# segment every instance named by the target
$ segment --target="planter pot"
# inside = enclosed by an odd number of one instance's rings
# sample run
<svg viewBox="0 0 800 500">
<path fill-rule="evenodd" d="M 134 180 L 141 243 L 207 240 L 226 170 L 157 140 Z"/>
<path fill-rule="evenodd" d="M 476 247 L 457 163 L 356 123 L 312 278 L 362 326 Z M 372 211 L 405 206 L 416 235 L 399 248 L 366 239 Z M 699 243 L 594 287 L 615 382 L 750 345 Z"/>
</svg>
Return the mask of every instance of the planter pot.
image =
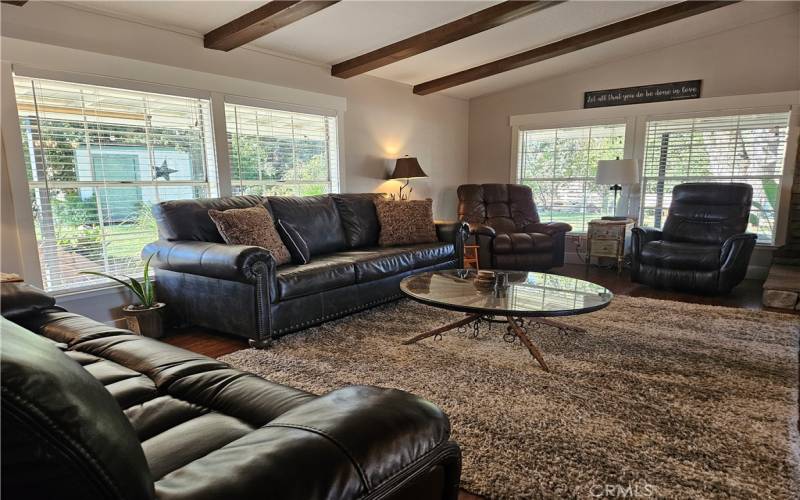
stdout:
<svg viewBox="0 0 800 500">
<path fill-rule="evenodd" d="M 123 310 L 127 324 L 128 329 L 139 335 L 154 338 L 161 338 L 163 335 L 163 322 L 162 313 L 165 303 L 156 303 L 152 308 L 142 309 L 132 305 L 125 306 Z"/>
</svg>

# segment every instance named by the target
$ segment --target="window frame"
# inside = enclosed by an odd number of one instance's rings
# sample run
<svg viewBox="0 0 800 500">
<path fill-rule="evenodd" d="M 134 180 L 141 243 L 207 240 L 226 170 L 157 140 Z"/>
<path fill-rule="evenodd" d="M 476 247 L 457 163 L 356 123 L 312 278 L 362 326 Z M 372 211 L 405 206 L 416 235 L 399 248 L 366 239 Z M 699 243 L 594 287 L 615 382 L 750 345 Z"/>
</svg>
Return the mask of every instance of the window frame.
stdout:
<svg viewBox="0 0 800 500">
<path fill-rule="evenodd" d="M 5 60 L 0 63 L 0 87 L 2 91 L 2 136 L 10 190 L 13 194 L 14 215 L 16 224 L 15 244 L 20 250 L 22 273 L 28 283 L 43 289 L 43 271 L 39 255 L 24 155 L 14 82 L 14 75 L 18 76 L 185 97 L 209 99 L 211 122 L 206 133 L 211 136 L 206 145 L 212 149 L 217 164 L 208 166 L 209 183 L 215 176 L 217 196 L 230 196 L 232 192 L 230 157 L 227 145 L 227 130 L 224 110 L 226 101 L 257 103 L 259 107 L 324 115 L 335 117 L 337 141 L 338 184 L 341 190 L 346 190 L 343 122 L 347 104 L 347 98 L 177 68 L 164 72 L 159 65 L 98 54 L 97 60 L 87 60 L 80 52 L 49 46 L 47 51 L 33 50 L 31 56 L 40 55 L 37 63 L 46 64 L 50 61 L 55 69 L 43 69 Z M 48 292 L 57 297 L 86 294 L 101 289 L 117 290 L 122 286 L 110 284 L 106 287 L 93 285 L 64 288 Z M 133 74 L 164 80 L 170 83 L 155 83 L 131 78 Z M 314 105 L 295 105 L 294 102 L 307 101 Z M 65 66 L 86 72 L 57 69 Z M 110 67 L 115 76 L 105 76 Z M 112 64 L 119 61 L 126 61 L 125 65 Z M 246 97 L 249 95 L 270 97 Z"/>
<path fill-rule="evenodd" d="M 644 170 L 644 159 L 646 154 L 647 138 L 647 129 L 649 122 L 654 121 L 685 120 L 692 119 L 713 118 L 784 113 L 788 113 L 787 143 L 783 152 L 784 156 L 784 165 L 780 174 L 775 177 L 781 178 L 775 210 L 775 228 L 771 241 L 757 240 L 757 246 L 769 248 L 778 247 L 778 234 L 782 226 L 780 217 L 781 207 L 785 204 L 785 200 L 791 198 L 791 194 L 787 195 L 784 188 L 785 183 L 789 182 L 788 189 L 790 194 L 793 180 L 790 176 L 787 181 L 787 164 L 790 163 L 793 116 L 796 120 L 797 111 L 793 105 L 789 110 L 784 106 L 742 109 L 728 109 L 713 111 L 690 112 L 646 115 L 642 119 L 642 125 L 643 129 L 641 141 L 638 145 L 641 149 L 639 193 L 643 193 L 647 179 Z M 688 182 L 713 180 L 714 176 L 683 177 L 679 176 L 669 176 L 664 178 L 668 180 L 685 179 L 681 182 Z M 637 216 L 639 221 L 643 221 L 646 208 L 643 202 L 644 196 L 640 196 L 640 200 Z M 738 177 L 734 182 L 747 182 L 747 178 Z M 752 178 L 762 177 L 764 176 L 753 176 Z"/>
<path fill-rule="evenodd" d="M 635 158 L 639 162 L 640 184 L 623 187 L 618 213 L 635 214 L 638 220 L 641 216 L 641 182 L 646 136 L 646 124 L 649 119 L 676 119 L 694 117 L 768 113 L 789 111 L 789 127 L 785 154 L 775 218 L 777 229 L 772 243 L 757 242 L 757 248 L 774 249 L 785 243 L 789 213 L 789 205 L 786 200 L 790 200 L 798 143 L 800 136 L 800 90 L 773 93 L 701 98 L 697 99 L 600 108 L 580 109 L 509 116 L 511 143 L 507 177 L 511 183 L 517 182 L 517 170 L 520 130 L 533 129 L 548 129 L 608 123 L 617 120 L 626 120 L 625 158 Z M 568 237 L 583 237 L 584 235 L 576 233 L 568 233 Z"/>
</svg>

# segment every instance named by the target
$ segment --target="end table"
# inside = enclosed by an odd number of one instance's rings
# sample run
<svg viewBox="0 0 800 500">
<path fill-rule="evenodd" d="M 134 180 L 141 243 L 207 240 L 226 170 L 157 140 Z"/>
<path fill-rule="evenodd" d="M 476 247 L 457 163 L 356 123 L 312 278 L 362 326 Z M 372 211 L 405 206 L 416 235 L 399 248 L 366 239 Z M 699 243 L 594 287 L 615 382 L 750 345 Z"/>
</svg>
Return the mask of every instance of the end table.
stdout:
<svg viewBox="0 0 800 500">
<path fill-rule="evenodd" d="M 586 262 L 587 268 L 591 263 L 592 257 L 605 257 L 617 259 L 617 272 L 621 273 L 625 249 L 625 241 L 635 224 L 633 219 L 614 220 L 600 219 L 595 219 L 588 222 L 587 241 L 587 255 Z"/>
</svg>

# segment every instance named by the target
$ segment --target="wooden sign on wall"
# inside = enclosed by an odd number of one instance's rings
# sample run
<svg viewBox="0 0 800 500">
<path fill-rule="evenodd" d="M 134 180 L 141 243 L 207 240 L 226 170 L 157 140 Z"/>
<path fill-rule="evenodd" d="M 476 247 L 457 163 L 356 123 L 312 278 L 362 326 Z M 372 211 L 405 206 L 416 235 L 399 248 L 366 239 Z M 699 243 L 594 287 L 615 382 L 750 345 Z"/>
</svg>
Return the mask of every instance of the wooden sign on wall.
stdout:
<svg viewBox="0 0 800 500">
<path fill-rule="evenodd" d="M 592 108 L 635 104 L 700 98 L 701 80 L 685 81 L 633 87 L 584 92 L 584 108 Z"/>
</svg>

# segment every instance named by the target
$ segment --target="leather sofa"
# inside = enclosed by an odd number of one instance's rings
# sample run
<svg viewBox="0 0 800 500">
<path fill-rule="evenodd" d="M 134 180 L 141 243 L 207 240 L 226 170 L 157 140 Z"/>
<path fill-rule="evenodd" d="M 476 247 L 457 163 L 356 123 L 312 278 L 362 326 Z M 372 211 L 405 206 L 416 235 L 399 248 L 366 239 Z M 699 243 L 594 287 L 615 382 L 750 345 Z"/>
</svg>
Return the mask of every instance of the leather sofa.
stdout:
<svg viewBox="0 0 800 500">
<path fill-rule="evenodd" d="M 160 499 L 164 500 L 315 499 L 457 499 L 460 474 L 460 448 L 449 440 L 448 418 L 432 403 L 398 390 L 361 386 L 346 387 L 318 396 L 233 369 L 225 363 L 67 312 L 54 305 L 53 298 L 28 285 L 2 284 L 2 292 L 2 462 L 2 497 L 33 499 Z"/>
<path fill-rule="evenodd" d="M 458 187 L 458 217 L 469 224 L 470 233 L 479 246 L 479 264 L 481 268 L 490 268 L 531 271 L 564 266 L 565 234 L 573 229 L 569 224 L 557 222 L 541 223 L 530 187 L 516 184 L 467 184 Z"/>
<path fill-rule="evenodd" d="M 402 297 L 398 282 L 412 273 L 459 267 L 463 264 L 463 243 L 467 236 L 465 223 L 436 223 L 438 242 L 394 247 L 377 247 L 380 228 L 374 203 L 377 194 L 339 194 L 303 197 L 261 197 L 252 195 L 211 199 L 170 201 L 156 204 L 153 209 L 161 239 L 144 247 L 143 258 L 153 256 L 159 300 L 166 303 L 176 322 L 193 324 L 236 335 L 247 336 L 254 347 L 267 347 L 273 338 Z M 281 219 L 295 226 L 310 248 L 311 260 L 306 264 L 277 266 L 269 251 L 259 247 L 225 244 L 208 214 L 209 209 L 221 210 L 250 207 L 263 204 L 276 220 Z"/>
<path fill-rule="evenodd" d="M 668 215 L 662 229 L 646 228 L 634 228 L 632 232 L 632 256 L 631 277 L 633 281 L 655 287 L 715 294 L 729 292 L 744 279 L 757 238 L 755 234 L 745 232 L 748 225 L 753 192 L 752 187 L 744 183 L 685 183 L 674 187 Z"/>
</svg>

